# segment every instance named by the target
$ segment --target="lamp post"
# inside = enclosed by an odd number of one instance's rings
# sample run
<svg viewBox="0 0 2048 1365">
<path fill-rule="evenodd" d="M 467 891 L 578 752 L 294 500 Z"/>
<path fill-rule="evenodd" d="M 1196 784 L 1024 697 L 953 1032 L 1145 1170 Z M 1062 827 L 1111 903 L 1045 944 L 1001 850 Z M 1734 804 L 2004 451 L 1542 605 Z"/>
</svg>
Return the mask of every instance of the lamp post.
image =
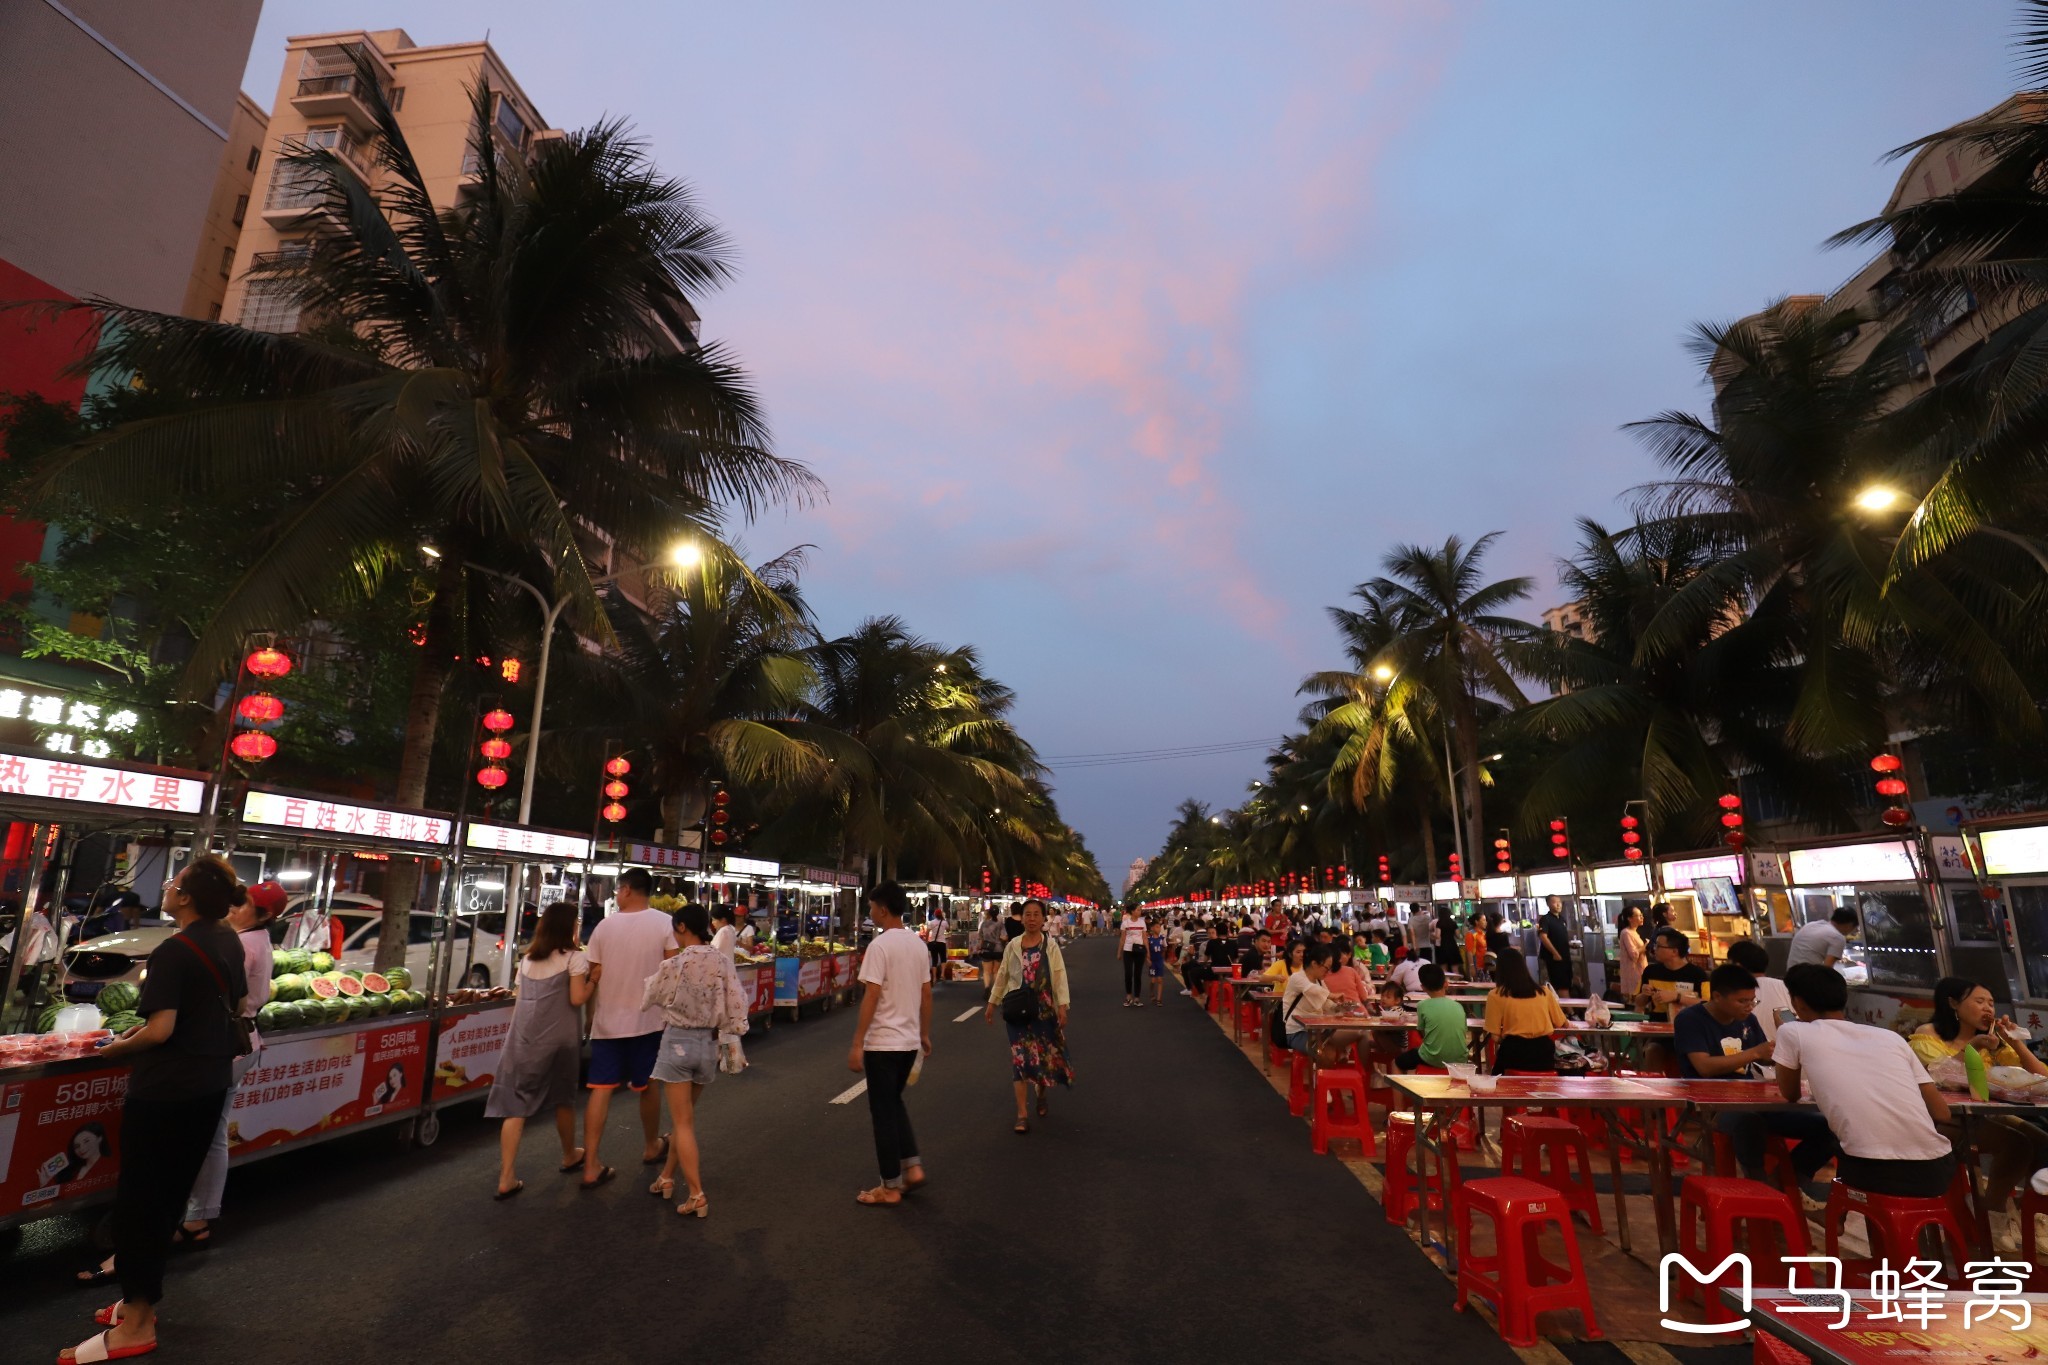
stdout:
<svg viewBox="0 0 2048 1365">
<path fill-rule="evenodd" d="M 570 593 L 552 601 L 523 578 L 465 560 L 465 567 L 518 587 L 533 598 L 542 611 L 543 622 L 528 747 L 522 779 L 521 795 L 517 820 L 520 825 L 528 824 L 536 778 L 543 714 L 547 691 L 553 633 L 561 613 L 573 598 Z M 671 549 L 670 562 L 677 569 L 692 567 L 701 560 L 702 550 L 692 541 L 680 541 Z M 591 580 L 592 588 L 602 588 L 618 581 L 623 575 L 615 573 Z"/>
</svg>

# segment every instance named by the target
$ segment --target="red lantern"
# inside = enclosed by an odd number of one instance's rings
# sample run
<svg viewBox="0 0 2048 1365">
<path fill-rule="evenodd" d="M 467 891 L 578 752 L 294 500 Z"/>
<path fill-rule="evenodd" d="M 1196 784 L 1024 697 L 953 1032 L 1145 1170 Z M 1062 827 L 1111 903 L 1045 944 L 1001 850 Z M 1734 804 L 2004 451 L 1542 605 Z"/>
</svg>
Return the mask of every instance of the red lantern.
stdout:
<svg viewBox="0 0 2048 1365">
<path fill-rule="evenodd" d="M 606 784 L 603 789 L 604 795 L 613 800 L 621 800 L 629 794 L 629 788 L 627 784 L 615 780 Z"/>
<path fill-rule="evenodd" d="M 288 655 L 273 647 L 264 647 L 250 653 L 245 660 L 245 666 L 248 672 L 257 677 L 269 679 L 281 678 L 291 671 L 292 661 Z"/>
<path fill-rule="evenodd" d="M 1894 777 L 1889 777 L 1878 780 L 1875 784 L 1875 788 L 1878 793 L 1889 798 L 1901 796 L 1907 792 L 1907 784 L 1904 780 Z"/>
<path fill-rule="evenodd" d="M 604 819 L 609 822 L 615 823 L 623 820 L 627 813 L 626 807 L 616 802 L 612 802 L 604 807 L 602 813 Z"/>
<path fill-rule="evenodd" d="M 1640 843 L 1642 835 L 1630 829 L 1621 835 L 1622 840 L 1625 844 L 1633 846 Z"/>
<path fill-rule="evenodd" d="M 728 791 L 721 789 L 714 794 L 713 798 L 713 804 L 722 807 L 728 805 L 731 799 Z"/>
<path fill-rule="evenodd" d="M 496 790 L 505 786 L 510 778 L 504 768 L 493 765 L 489 765 L 479 770 L 476 775 L 478 784 L 490 790 Z"/>
<path fill-rule="evenodd" d="M 723 826 L 729 822 L 730 816 L 728 811 L 721 809 L 712 811 L 711 819 L 714 825 Z"/>
<path fill-rule="evenodd" d="M 1884 753 L 1873 757 L 1870 761 L 1870 766 L 1873 771 L 1883 774 L 1895 773 L 1901 770 L 1903 766 L 1903 760 L 1896 754 Z"/>
<path fill-rule="evenodd" d="M 716 829 L 711 832 L 710 838 L 714 846 L 721 846 L 726 843 L 728 837 L 726 831 L 722 829 Z"/>
<path fill-rule="evenodd" d="M 607 761 L 603 770 L 612 777 L 622 777 L 630 773 L 632 769 L 629 761 L 623 756 L 617 756 Z"/>
<path fill-rule="evenodd" d="M 1625 856 L 1631 860 L 1636 860 L 1641 859 L 1644 855 L 1643 850 L 1638 847 L 1629 847 L 1624 850 Z"/>
<path fill-rule="evenodd" d="M 1639 826 L 1639 822 L 1638 818 L 1631 815 L 1624 815 L 1620 821 L 1621 828 L 1625 830 L 1631 830 L 1635 829 Z"/>
<path fill-rule="evenodd" d="M 278 748 L 277 741 L 267 733 L 252 730 L 239 733 L 231 740 L 230 749 L 237 757 L 249 762 L 260 762 L 274 755 Z"/>
<path fill-rule="evenodd" d="M 1881 817 L 1884 823 L 1893 827 L 1901 827 L 1909 823 L 1912 818 L 1912 813 L 1906 809 L 1894 807 L 1884 811 Z"/>
<path fill-rule="evenodd" d="M 480 746 L 480 751 L 483 757 L 494 762 L 499 762 L 509 758 L 512 751 L 511 744 L 501 738 L 492 738 L 484 741 Z"/>
<path fill-rule="evenodd" d="M 1720 822 L 1725 828 L 1732 829 L 1739 828 L 1743 823 L 1743 818 L 1741 814 L 1733 810 L 1720 816 Z"/>
<path fill-rule="evenodd" d="M 515 720 L 511 713 L 501 708 L 495 708 L 482 716 L 482 724 L 485 729 L 495 734 L 501 734 L 511 729 L 515 725 Z"/>
<path fill-rule="evenodd" d="M 285 709 L 282 701 L 274 695 L 263 693 L 252 693 L 242 698 L 236 709 L 241 720 L 252 725 L 266 725 L 281 719 Z"/>
<path fill-rule="evenodd" d="M 1724 840 L 1729 847 L 1739 852 L 1746 844 L 1746 836 L 1741 830 L 1734 830 L 1724 836 Z"/>
<path fill-rule="evenodd" d="M 1568 848 L 1560 846 L 1553 848 L 1552 853 L 1554 858 L 1561 859 L 1565 859 L 1570 856 Z"/>
<path fill-rule="evenodd" d="M 1718 798 L 1718 804 L 1724 810 L 1735 810 L 1739 808 L 1741 800 L 1737 794 L 1729 793 Z"/>
<path fill-rule="evenodd" d="M 1553 831 L 1561 832 L 1566 829 L 1566 822 L 1562 819 L 1553 819 L 1549 824 L 1549 828 Z"/>
</svg>

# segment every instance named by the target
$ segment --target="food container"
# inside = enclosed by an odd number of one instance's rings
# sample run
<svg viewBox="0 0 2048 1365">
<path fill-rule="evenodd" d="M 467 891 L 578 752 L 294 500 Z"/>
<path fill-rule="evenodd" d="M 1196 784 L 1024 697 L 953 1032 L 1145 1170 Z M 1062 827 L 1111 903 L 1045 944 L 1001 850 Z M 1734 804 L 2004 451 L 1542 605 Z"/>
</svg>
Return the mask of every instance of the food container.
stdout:
<svg viewBox="0 0 2048 1365">
<path fill-rule="evenodd" d="M 1462 1083 L 1469 1083 L 1478 1070 L 1476 1064 L 1470 1063 L 1451 1063 L 1446 1065 L 1445 1070 L 1452 1080 Z"/>
<path fill-rule="evenodd" d="M 1493 1093 L 1497 1084 L 1498 1077 L 1492 1075 L 1474 1074 L 1467 1079 L 1466 1084 L 1472 1093 L 1478 1095 L 1484 1095 Z"/>
</svg>

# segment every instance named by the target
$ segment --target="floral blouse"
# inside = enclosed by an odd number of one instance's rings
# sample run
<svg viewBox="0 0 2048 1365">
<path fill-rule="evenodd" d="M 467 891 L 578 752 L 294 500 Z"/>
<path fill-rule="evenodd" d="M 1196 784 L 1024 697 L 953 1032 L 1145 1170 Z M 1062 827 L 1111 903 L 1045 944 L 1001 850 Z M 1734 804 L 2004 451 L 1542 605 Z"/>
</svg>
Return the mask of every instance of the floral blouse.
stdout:
<svg viewBox="0 0 2048 1365">
<path fill-rule="evenodd" d="M 691 945 L 669 959 L 645 982 L 642 1009 L 660 1007 L 666 1026 L 691 1029 L 713 1029 L 723 1038 L 747 1033 L 749 1000 L 742 991 L 731 958 L 706 944 Z"/>
</svg>

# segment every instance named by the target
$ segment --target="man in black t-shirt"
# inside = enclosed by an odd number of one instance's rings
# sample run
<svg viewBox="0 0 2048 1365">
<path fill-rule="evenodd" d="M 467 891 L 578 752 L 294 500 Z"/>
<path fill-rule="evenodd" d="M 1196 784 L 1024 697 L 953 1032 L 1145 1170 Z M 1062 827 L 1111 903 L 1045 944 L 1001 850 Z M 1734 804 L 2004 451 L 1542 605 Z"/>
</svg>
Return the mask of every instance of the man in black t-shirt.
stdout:
<svg viewBox="0 0 2048 1365">
<path fill-rule="evenodd" d="M 1743 967 L 1725 962 L 1709 977 L 1710 998 L 1681 1011 L 1675 1019 L 1673 1040 L 1682 1079 L 1758 1079 L 1774 1052 L 1754 1014 L 1757 985 L 1755 977 Z M 1807 1111 L 1776 1111 L 1760 1113 L 1726 1109 L 1716 1117 L 1716 1130 L 1728 1136 L 1744 1177 L 1754 1180 L 1764 1180 L 1768 1136 L 1777 1135 L 1793 1143 L 1790 1160 L 1800 1183 L 1808 1182 L 1841 1148 L 1823 1115 Z M 1809 1209 L 1819 1201 L 1803 1196 Z"/>
<path fill-rule="evenodd" d="M 1558 897 L 1548 898 L 1546 911 L 1538 920 L 1540 957 L 1550 984 L 1556 993 L 1562 996 L 1570 994 L 1572 971 L 1569 930 L 1560 911 Z"/>
<path fill-rule="evenodd" d="M 1696 997 L 1704 995 L 1710 987 L 1708 973 L 1689 961 L 1689 941 L 1683 931 L 1668 927 L 1657 931 L 1652 941 L 1652 963 L 1644 970 L 1640 993 L 1647 1006 L 1658 1010 L 1680 1002 L 1682 992 Z"/>
</svg>

